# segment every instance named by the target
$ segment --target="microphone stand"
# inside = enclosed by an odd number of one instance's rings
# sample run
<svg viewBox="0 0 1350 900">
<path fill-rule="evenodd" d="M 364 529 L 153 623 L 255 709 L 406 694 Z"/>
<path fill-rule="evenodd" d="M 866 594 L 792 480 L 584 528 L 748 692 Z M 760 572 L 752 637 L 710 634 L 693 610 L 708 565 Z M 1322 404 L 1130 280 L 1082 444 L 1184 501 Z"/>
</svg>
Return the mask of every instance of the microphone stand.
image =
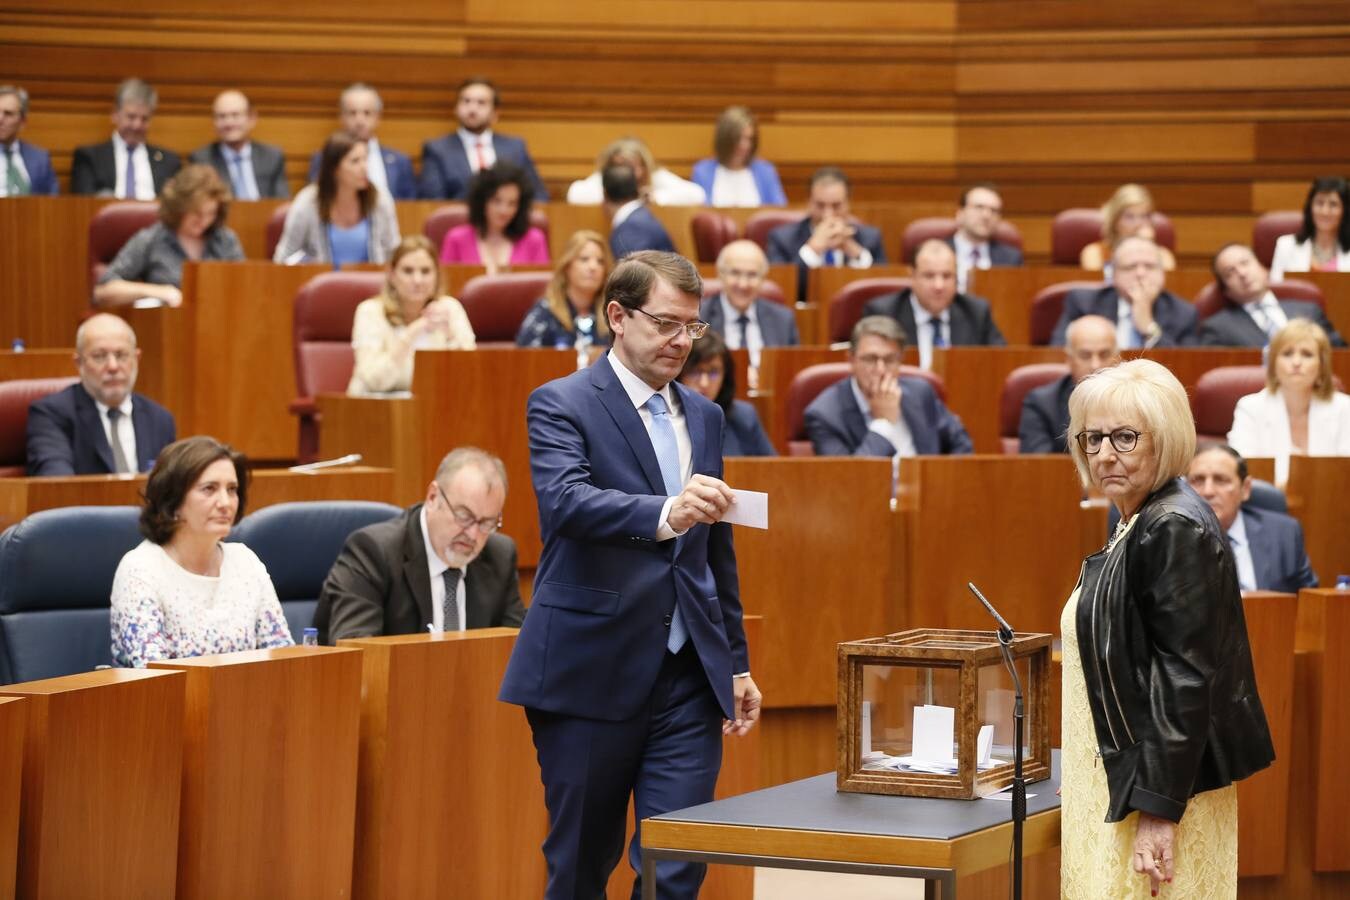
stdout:
<svg viewBox="0 0 1350 900">
<path fill-rule="evenodd" d="M 1013 861 L 1012 883 L 1014 900 L 1021 900 L 1023 876 L 1023 830 L 1026 817 L 1026 786 L 1023 774 L 1023 751 L 1024 697 L 1021 683 L 1011 652 L 1011 647 L 1014 635 L 1014 631 L 973 583 L 968 583 L 968 588 L 987 610 L 999 626 L 997 633 L 1002 656 L 1015 686 L 1014 724 L 1014 775 L 1012 789 Z"/>
</svg>

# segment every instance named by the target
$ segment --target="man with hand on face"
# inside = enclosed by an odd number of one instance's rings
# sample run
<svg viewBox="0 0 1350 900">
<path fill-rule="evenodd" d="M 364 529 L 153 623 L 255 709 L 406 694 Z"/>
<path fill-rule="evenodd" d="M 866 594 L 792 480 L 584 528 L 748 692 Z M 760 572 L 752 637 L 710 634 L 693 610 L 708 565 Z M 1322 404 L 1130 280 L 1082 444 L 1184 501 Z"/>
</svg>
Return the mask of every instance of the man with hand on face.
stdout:
<svg viewBox="0 0 1350 900">
<path fill-rule="evenodd" d="M 58 195 L 59 186 L 51 165 L 50 155 L 47 150 L 18 139 L 26 123 L 29 105 L 29 95 L 25 89 L 12 85 L 0 85 L 0 197 L 15 197 L 29 195 Z"/>
<path fill-rule="evenodd" d="M 525 615 L 518 589 L 517 554 L 513 540 L 498 533 L 507 487 L 505 468 L 500 459 L 476 448 L 458 447 L 441 461 L 423 501 L 393 519 L 357 530 L 350 535 L 326 579 L 314 615 L 321 643 L 331 644 L 342 638 L 449 631 L 491 627 L 519 627 Z"/>
<path fill-rule="evenodd" d="M 212 165 L 228 185 L 235 200 L 255 200 L 263 198 L 289 198 L 290 192 L 286 179 L 284 153 L 279 147 L 250 140 L 257 123 L 257 114 L 247 96 L 238 90 L 226 90 L 217 95 L 212 106 L 213 121 L 218 140 L 193 152 L 190 158 L 192 162 Z"/>
<path fill-rule="evenodd" d="M 702 284 L 695 266 L 677 254 L 643 250 L 620 261 L 605 285 L 605 310 L 614 345 L 596 364 L 534 390 L 527 407 L 531 465 L 543 540 L 531 607 L 504 677 L 500 699 L 524 706 L 537 750 L 550 825 L 543 848 L 548 867 L 547 900 L 604 897 L 609 874 L 620 858 L 630 795 L 638 820 L 711 800 L 720 765 L 723 733 L 746 734 L 758 719 L 761 698 L 750 672 L 730 524 L 722 521 L 735 496 L 722 479 L 722 408 L 676 381 L 693 343 L 708 329 L 698 318 Z M 660 861 L 658 869 L 662 897 L 695 898 L 705 872 L 704 864 Z M 640 891 L 640 823 L 628 853 Z"/>
<path fill-rule="evenodd" d="M 381 97 L 372 86 L 357 81 L 340 94 L 339 107 L 341 129 L 354 140 L 367 144 L 367 172 L 370 183 L 397 200 L 417 199 L 417 186 L 410 158 L 405 154 L 389 147 L 381 146 L 376 135 L 383 107 Z M 312 155 L 307 179 L 309 183 L 317 182 L 322 162 L 322 148 Z"/>
<path fill-rule="evenodd" d="M 1068 453 L 1067 432 L 1069 421 L 1068 401 L 1073 389 L 1088 375 L 1118 363 L 1119 355 L 1116 345 L 1116 326 L 1111 320 L 1095 315 L 1086 315 L 1074 320 L 1068 327 L 1065 354 L 1070 371 L 1067 375 L 1029 391 L 1023 399 L 1019 429 L 1019 453 Z"/>
<path fill-rule="evenodd" d="M 767 241 L 768 260 L 773 264 L 795 263 L 803 269 L 799 280 L 799 303 L 805 300 L 806 270 L 826 266 L 847 266 L 851 268 L 864 269 L 887 262 L 879 229 L 850 222 L 850 182 L 842 170 L 831 165 L 818 169 L 812 176 L 809 183 L 808 216 L 796 223 L 780 226 L 769 233 Z"/>
<path fill-rule="evenodd" d="M 1210 505 L 1228 537 L 1236 565 L 1240 589 L 1244 591 L 1261 590 L 1296 593 L 1303 587 L 1317 587 L 1318 581 L 1304 548 L 1303 533 L 1297 520 L 1283 513 L 1242 505 L 1251 497 L 1252 485 L 1246 461 L 1236 450 L 1225 444 L 1209 444 L 1199 448 L 1186 475 L 1187 481 Z"/>
<path fill-rule="evenodd" d="M 956 215 L 957 230 L 949 242 L 955 253 L 958 267 L 958 290 L 964 293 L 969 287 L 969 274 L 972 269 L 988 269 L 992 267 L 1014 267 L 1023 265 L 1023 255 L 1018 247 L 998 241 L 993 237 L 1002 219 L 1003 203 L 993 184 L 985 182 L 971 186 L 962 193 Z"/>
<path fill-rule="evenodd" d="M 109 140 L 99 144 L 77 147 L 72 158 L 71 194 L 111 196 L 121 199 L 155 201 L 163 185 L 182 167 L 178 155 L 167 149 L 147 144 L 148 129 L 158 101 L 157 93 L 147 82 L 132 77 L 120 83 L 115 95 L 115 106 L 111 118 L 115 131 Z"/>
<path fill-rule="evenodd" d="M 501 100 L 494 82 L 480 76 L 473 76 L 460 83 L 455 110 L 459 126 L 457 131 L 423 144 L 419 194 L 424 199 L 466 200 L 470 180 L 474 174 L 501 161 L 509 162 L 523 169 L 534 185 L 534 200 L 540 204 L 549 201 L 548 192 L 539 176 L 523 139 L 494 132 Z"/>
<path fill-rule="evenodd" d="M 1220 293 L 1230 302 L 1223 309 L 1204 320 L 1200 327 L 1200 344 L 1209 346 L 1265 347 L 1276 333 L 1292 318 L 1306 318 L 1317 324 L 1326 332 L 1332 347 L 1345 347 L 1346 343 L 1328 319 L 1319 304 L 1305 301 L 1279 300 L 1270 288 L 1269 272 L 1259 262 L 1250 248 L 1237 242 L 1222 246 L 1213 258 L 1211 267 Z"/>
<path fill-rule="evenodd" d="M 908 456 L 971 453 L 974 447 L 959 418 L 950 412 L 925 379 L 899 376 L 905 337 L 899 325 L 889 316 L 866 316 L 859 321 L 851 334 L 850 351 L 851 375 L 821 392 L 804 411 L 805 426 L 817 456 Z"/>
<path fill-rule="evenodd" d="M 919 350 L 920 367 L 931 369 L 933 349 L 954 346 L 1003 346 L 1007 343 L 993 319 L 988 300 L 957 292 L 956 256 L 949 244 L 932 238 L 920 245 L 916 252 L 913 268 L 912 288 L 876 297 L 864 305 L 863 316 L 885 315 L 897 320 L 906 335 L 914 336 Z"/>
<path fill-rule="evenodd" d="M 1103 288 L 1074 290 L 1066 294 L 1063 311 L 1050 342 L 1054 346 L 1064 346 L 1068 324 L 1080 316 L 1092 314 L 1103 316 L 1117 323 L 1117 346 L 1121 349 L 1184 346 L 1196 344 L 1197 313 L 1193 305 L 1164 290 L 1165 276 L 1160 248 L 1150 239 L 1129 236 L 1118 244 L 1113 255 L 1112 285 Z"/>
<path fill-rule="evenodd" d="M 61 476 L 95 474 L 133 474 L 150 470 L 161 449 L 175 441 L 175 421 L 166 408 L 134 392 L 140 354 L 133 329 L 120 317 L 104 313 L 91 316 L 77 329 L 75 357 L 81 382 L 31 403 L 27 424 L 27 473 L 31 476 Z"/>
</svg>

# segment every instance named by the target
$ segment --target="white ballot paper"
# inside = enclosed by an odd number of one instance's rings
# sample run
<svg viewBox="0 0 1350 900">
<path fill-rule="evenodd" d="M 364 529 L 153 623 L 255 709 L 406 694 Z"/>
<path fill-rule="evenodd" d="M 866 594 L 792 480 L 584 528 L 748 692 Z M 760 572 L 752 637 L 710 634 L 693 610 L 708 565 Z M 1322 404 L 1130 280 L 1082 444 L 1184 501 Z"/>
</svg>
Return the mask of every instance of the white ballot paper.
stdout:
<svg viewBox="0 0 1350 900">
<path fill-rule="evenodd" d="M 913 717 L 913 734 L 912 759 L 914 763 L 938 766 L 945 766 L 953 764 L 954 708 L 934 705 L 914 706 Z"/>
<path fill-rule="evenodd" d="M 768 493 L 733 489 L 736 500 L 728 509 L 721 521 L 727 523 L 763 529 L 768 529 Z"/>
</svg>

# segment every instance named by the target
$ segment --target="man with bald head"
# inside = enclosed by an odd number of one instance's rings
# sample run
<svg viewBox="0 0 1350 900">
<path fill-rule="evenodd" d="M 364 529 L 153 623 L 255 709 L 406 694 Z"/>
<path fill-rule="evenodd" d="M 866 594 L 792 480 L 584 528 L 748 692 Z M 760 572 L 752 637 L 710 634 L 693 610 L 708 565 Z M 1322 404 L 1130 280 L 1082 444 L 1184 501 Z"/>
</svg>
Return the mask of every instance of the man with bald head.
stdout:
<svg viewBox="0 0 1350 900">
<path fill-rule="evenodd" d="M 133 330 L 123 319 L 107 313 L 90 316 L 77 330 L 74 360 L 81 382 L 32 403 L 27 421 L 27 473 L 31 476 L 60 476 L 94 474 L 132 474 L 150 470 L 160 450 L 175 440 L 175 423 L 172 415 L 160 405 L 134 392 L 140 354 Z"/>
<path fill-rule="evenodd" d="M 1065 297 L 1064 308 L 1050 343 L 1057 346 L 1065 345 L 1068 323 L 1087 314 L 1099 315 L 1116 322 L 1118 349 L 1184 346 L 1197 344 L 1198 317 L 1194 306 L 1164 289 L 1165 276 L 1160 248 L 1150 239 L 1130 236 L 1118 244 L 1113 255 L 1112 285 L 1097 289 L 1071 290 Z"/>
<path fill-rule="evenodd" d="M 1069 422 L 1068 399 L 1076 385 L 1090 374 L 1116 364 L 1120 360 L 1116 342 L 1116 325 L 1111 320 L 1095 315 L 1086 315 L 1074 320 L 1067 328 L 1066 359 L 1070 372 L 1062 377 L 1028 392 L 1023 400 L 1018 436 L 1020 453 L 1068 453 L 1066 434 Z"/>
<path fill-rule="evenodd" d="M 791 308 L 761 297 L 761 292 L 769 267 L 767 257 L 755 242 L 742 239 L 727 244 L 718 255 L 716 266 L 722 289 L 719 293 L 703 300 L 700 309 L 700 317 L 722 336 L 729 349 L 747 348 L 751 367 L 758 367 L 760 351 L 763 347 L 799 345 L 800 339 L 794 313 Z"/>
<path fill-rule="evenodd" d="M 1228 301 L 1222 310 L 1207 318 L 1200 327 L 1199 338 L 1201 345 L 1264 348 L 1273 336 L 1292 318 L 1306 318 L 1318 324 L 1327 334 L 1332 346 L 1345 347 L 1345 342 L 1328 319 L 1318 303 L 1306 301 L 1279 300 L 1270 288 L 1269 271 L 1258 261 L 1251 248 L 1239 243 L 1231 243 L 1222 247 L 1213 257 L 1211 266 L 1219 292 Z"/>
<path fill-rule="evenodd" d="M 863 316 L 884 315 L 896 320 L 919 351 L 920 367 L 930 369 L 933 349 L 954 346 L 1004 346 L 1006 342 L 992 316 L 988 300 L 957 292 L 957 258 L 951 246 L 943 241 L 931 238 L 917 248 L 913 267 L 912 288 L 879 296 L 868 302 L 863 309 Z"/>
<path fill-rule="evenodd" d="M 222 92 L 215 98 L 212 108 L 213 122 L 218 140 L 193 152 L 190 158 L 192 162 L 212 165 L 231 189 L 234 198 L 238 200 L 255 200 L 263 198 L 289 198 L 290 191 L 285 175 L 284 153 L 280 148 L 250 140 L 257 123 L 257 114 L 248 97 L 240 91 L 231 89 Z"/>
</svg>

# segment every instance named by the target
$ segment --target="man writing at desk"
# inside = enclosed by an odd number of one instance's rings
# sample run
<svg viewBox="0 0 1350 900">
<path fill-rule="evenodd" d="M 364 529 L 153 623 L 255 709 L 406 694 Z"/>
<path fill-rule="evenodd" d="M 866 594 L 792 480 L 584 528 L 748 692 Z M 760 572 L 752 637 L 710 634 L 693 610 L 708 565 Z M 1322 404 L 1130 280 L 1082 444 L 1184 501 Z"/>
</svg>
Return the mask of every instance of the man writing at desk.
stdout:
<svg viewBox="0 0 1350 900">
<path fill-rule="evenodd" d="M 613 339 L 612 351 L 593 366 L 538 388 L 527 407 L 531 464 L 544 546 L 536 574 L 533 601 L 502 683 L 500 699 L 524 706 L 538 754 L 551 827 L 544 844 L 550 900 L 603 897 L 609 875 L 620 857 L 630 794 L 639 819 L 711 800 L 720 765 L 722 733 L 746 734 L 758 718 L 761 695 L 750 675 L 730 525 L 722 522 L 734 495 L 721 479 L 723 415 L 720 408 L 675 381 L 694 341 L 708 329 L 698 318 L 702 282 L 692 264 L 676 254 L 645 250 L 628 256 L 612 273 L 605 287 L 605 311 Z M 700 864 L 662 862 L 658 873 L 663 897 L 695 898 L 706 868 Z M 640 841 L 636 834 L 628 854 L 635 872 L 640 871 Z"/>
</svg>

